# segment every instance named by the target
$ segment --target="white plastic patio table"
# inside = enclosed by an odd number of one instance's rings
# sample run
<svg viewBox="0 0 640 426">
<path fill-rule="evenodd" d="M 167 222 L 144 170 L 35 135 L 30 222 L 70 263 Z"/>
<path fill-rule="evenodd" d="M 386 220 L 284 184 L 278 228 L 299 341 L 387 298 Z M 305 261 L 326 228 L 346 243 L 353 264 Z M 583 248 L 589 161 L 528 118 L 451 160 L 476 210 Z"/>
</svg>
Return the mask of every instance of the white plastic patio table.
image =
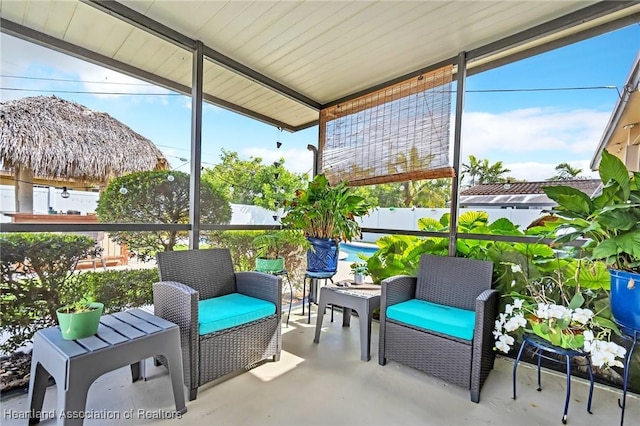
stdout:
<svg viewBox="0 0 640 426">
<path fill-rule="evenodd" d="M 39 422 L 49 375 L 53 377 L 57 386 L 57 409 L 56 416 L 58 425 L 81 425 L 86 414 L 85 409 L 88 389 L 99 376 L 105 373 L 127 365 L 131 366 L 133 382 L 144 376 L 144 359 L 159 355 L 166 356 L 169 369 L 177 412 L 182 413 L 186 412 L 183 384 L 183 372 L 179 329 L 177 325 L 139 309 L 131 310 L 101 317 L 98 333 L 91 337 L 75 340 L 63 340 L 59 327 L 52 327 L 38 331 L 34 337 L 28 400 L 30 407 L 30 424 Z"/>
<path fill-rule="evenodd" d="M 380 306 L 380 297 L 381 291 L 380 287 L 366 284 L 360 285 L 352 285 L 348 287 L 342 287 L 333 284 L 321 287 L 320 292 L 318 311 L 315 333 L 314 343 L 319 343 L 320 336 L 325 308 L 331 304 L 343 307 L 343 326 L 350 326 L 351 309 L 355 310 L 359 315 L 360 327 L 361 360 L 370 361 L 371 322 L 373 310 Z"/>
</svg>

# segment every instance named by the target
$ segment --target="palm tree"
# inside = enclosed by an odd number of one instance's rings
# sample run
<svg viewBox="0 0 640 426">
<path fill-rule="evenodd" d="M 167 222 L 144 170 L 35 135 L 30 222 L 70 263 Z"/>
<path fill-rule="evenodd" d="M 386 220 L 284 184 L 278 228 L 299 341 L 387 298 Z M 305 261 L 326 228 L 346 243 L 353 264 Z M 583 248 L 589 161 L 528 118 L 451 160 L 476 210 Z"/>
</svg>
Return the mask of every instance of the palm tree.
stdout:
<svg viewBox="0 0 640 426">
<path fill-rule="evenodd" d="M 511 171 L 511 170 L 504 167 L 502 161 L 498 161 L 493 164 L 489 164 L 488 160 L 484 159 L 483 161 L 480 180 L 479 183 L 485 184 L 492 183 L 501 183 L 507 181 L 503 175 Z"/>
<path fill-rule="evenodd" d="M 473 155 L 469 155 L 469 164 L 462 164 L 462 176 L 463 178 L 468 175 L 471 179 L 471 186 L 476 185 L 476 177 L 481 175 L 482 166 L 480 161 Z"/>
<path fill-rule="evenodd" d="M 568 162 L 562 162 L 555 167 L 555 169 L 558 174 L 546 180 L 551 181 L 556 181 L 561 180 L 559 181 L 578 179 L 584 179 L 584 177 L 578 176 L 582 171 L 582 169 L 572 167 Z"/>
<path fill-rule="evenodd" d="M 503 175 L 511 171 L 504 167 L 502 161 L 491 164 L 488 159 L 478 160 L 475 156 L 470 155 L 468 164 L 462 164 L 462 175 L 463 177 L 467 175 L 471 177 L 471 186 L 478 184 L 501 183 L 507 180 Z"/>
</svg>

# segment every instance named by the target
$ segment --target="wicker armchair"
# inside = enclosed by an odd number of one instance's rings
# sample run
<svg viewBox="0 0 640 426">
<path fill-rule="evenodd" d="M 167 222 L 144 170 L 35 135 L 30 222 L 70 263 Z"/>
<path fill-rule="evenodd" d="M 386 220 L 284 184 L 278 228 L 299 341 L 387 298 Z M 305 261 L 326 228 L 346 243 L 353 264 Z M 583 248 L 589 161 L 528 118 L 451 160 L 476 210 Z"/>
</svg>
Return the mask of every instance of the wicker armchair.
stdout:
<svg viewBox="0 0 640 426">
<path fill-rule="evenodd" d="M 281 353 L 281 280 L 276 276 L 255 272 L 234 272 L 230 252 L 226 249 L 208 249 L 158 253 L 157 258 L 161 282 L 153 284 L 154 314 L 177 324 L 180 328 L 185 384 L 189 390 L 189 400 L 195 400 L 199 386 L 238 370 L 251 367 L 258 362 L 272 357 L 274 361 L 278 361 Z M 205 314 L 199 311 L 199 301 L 209 302 L 224 295 L 234 297 L 250 296 L 252 301 L 265 305 L 264 300 L 275 304 L 275 313 L 246 323 L 203 334 L 203 318 Z M 162 363 L 167 361 L 159 357 L 158 361 Z"/>
<path fill-rule="evenodd" d="M 498 305 L 498 292 L 491 289 L 493 266 L 491 262 L 460 258 L 423 255 L 420 262 L 418 277 L 402 276 L 391 277 L 383 281 L 380 314 L 379 365 L 385 365 L 388 359 L 410 366 L 454 384 L 470 389 L 472 402 L 479 402 L 480 391 L 494 363 L 493 338 L 492 333 Z M 400 316 L 397 312 L 406 312 L 407 316 Z M 405 323 L 397 318 L 408 319 Z"/>
</svg>

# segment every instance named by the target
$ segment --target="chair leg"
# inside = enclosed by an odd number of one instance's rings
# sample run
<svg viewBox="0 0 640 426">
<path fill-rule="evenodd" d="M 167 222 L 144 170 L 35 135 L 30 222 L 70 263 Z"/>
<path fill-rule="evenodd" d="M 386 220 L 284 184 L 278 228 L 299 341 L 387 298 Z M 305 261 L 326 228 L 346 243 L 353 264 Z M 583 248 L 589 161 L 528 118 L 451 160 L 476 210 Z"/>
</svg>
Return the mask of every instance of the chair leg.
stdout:
<svg viewBox="0 0 640 426">
<path fill-rule="evenodd" d="M 280 361 L 281 354 L 280 352 L 276 354 L 273 357 L 273 361 L 276 362 Z"/>
<path fill-rule="evenodd" d="M 480 393 L 479 391 L 472 390 L 470 394 L 471 396 L 471 401 L 475 403 L 479 403 L 480 395 L 479 397 Z"/>
<path fill-rule="evenodd" d="M 189 401 L 192 401 L 196 399 L 197 397 L 198 387 L 189 389 L 189 398 L 188 396 Z"/>
</svg>

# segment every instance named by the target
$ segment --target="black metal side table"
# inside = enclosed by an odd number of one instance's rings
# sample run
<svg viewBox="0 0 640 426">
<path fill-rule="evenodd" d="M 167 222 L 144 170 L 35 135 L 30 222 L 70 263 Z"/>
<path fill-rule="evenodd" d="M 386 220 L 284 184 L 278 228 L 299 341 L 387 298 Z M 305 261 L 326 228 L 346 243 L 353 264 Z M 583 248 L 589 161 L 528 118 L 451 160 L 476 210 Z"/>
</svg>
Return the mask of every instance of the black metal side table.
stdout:
<svg viewBox="0 0 640 426">
<path fill-rule="evenodd" d="M 567 387 L 564 411 L 562 419 L 563 424 L 567 424 L 567 415 L 570 398 L 571 386 L 571 358 L 577 356 L 586 357 L 590 379 L 590 388 L 587 406 L 587 410 L 591 415 L 591 405 L 594 385 L 594 381 L 590 354 L 579 350 L 561 348 L 538 336 L 530 334 L 525 334 L 523 341 L 514 365 L 513 376 L 513 399 L 516 400 L 516 375 L 517 367 L 526 346 L 530 344 L 533 348 L 533 352 L 537 357 L 537 374 L 538 386 L 537 390 L 541 392 L 541 360 L 544 358 L 554 362 L 563 362 L 556 358 L 543 354 L 543 352 L 559 355 L 566 358 L 566 373 Z"/>
<path fill-rule="evenodd" d="M 290 300 L 287 319 L 286 323 L 286 327 L 288 327 L 289 320 L 290 318 L 293 299 L 293 287 L 290 279 L 288 275 L 288 271 L 286 269 L 281 271 L 266 272 L 268 273 L 275 276 L 280 277 L 285 277 L 287 281 L 289 287 L 290 293 Z"/>
<path fill-rule="evenodd" d="M 620 426 L 623 426 L 624 422 L 624 417 L 626 405 L 626 399 L 632 355 L 640 340 L 640 330 L 629 329 L 619 324 L 622 332 L 622 337 L 626 340 L 631 341 L 631 346 L 625 356 L 624 368 L 623 389 L 622 398 L 618 400 L 618 404 L 621 409 L 621 415 Z"/>
<path fill-rule="evenodd" d="M 308 319 L 307 323 L 310 324 L 311 320 L 311 302 L 317 302 L 316 297 L 315 290 L 318 285 L 318 280 L 324 280 L 324 284 L 326 285 L 328 279 L 332 284 L 334 279 L 332 279 L 336 272 L 318 272 L 306 271 L 303 282 L 302 307 L 302 315 L 305 316 L 305 300 L 306 288 L 307 280 L 309 280 L 309 291 L 307 300 L 308 302 Z"/>
</svg>

